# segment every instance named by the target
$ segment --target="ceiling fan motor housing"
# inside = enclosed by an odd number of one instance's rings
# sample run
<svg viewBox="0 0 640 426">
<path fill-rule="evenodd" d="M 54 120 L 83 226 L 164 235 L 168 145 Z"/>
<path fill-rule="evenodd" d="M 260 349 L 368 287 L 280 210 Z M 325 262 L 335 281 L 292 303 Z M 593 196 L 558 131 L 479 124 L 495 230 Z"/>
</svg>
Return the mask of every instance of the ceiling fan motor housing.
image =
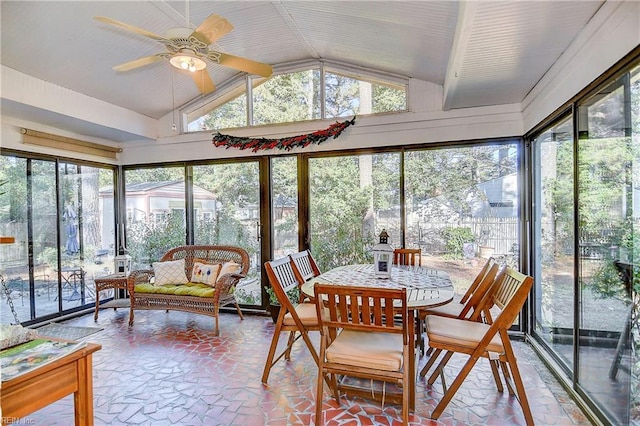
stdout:
<svg viewBox="0 0 640 426">
<path fill-rule="evenodd" d="M 209 52 L 208 45 L 193 35 L 194 31 L 188 28 L 172 28 L 166 32 L 165 37 L 166 37 L 165 46 L 171 53 L 176 54 L 178 53 L 191 54 L 199 58 L 206 58 Z"/>
</svg>

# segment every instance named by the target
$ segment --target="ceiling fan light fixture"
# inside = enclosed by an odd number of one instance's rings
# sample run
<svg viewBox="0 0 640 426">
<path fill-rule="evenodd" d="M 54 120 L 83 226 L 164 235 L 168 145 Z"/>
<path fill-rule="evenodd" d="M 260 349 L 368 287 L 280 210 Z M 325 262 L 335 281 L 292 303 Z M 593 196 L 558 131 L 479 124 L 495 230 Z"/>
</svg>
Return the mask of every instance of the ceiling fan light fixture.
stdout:
<svg viewBox="0 0 640 426">
<path fill-rule="evenodd" d="M 186 70 L 192 72 L 200 71 L 206 68 L 206 63 L 201 59 L 195 56 L 188 55 L 184 54 L 173 56 L 170 60 L 171 65 L 178 69 L 182 70 Z"/>
</svg>

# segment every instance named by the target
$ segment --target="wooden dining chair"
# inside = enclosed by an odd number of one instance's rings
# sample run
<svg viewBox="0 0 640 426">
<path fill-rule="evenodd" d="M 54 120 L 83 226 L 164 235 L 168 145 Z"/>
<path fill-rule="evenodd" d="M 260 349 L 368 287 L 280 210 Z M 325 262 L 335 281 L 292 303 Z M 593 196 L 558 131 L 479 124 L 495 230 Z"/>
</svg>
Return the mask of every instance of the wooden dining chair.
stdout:
<svg viewBox="0 0 640 426">
<path fill-rule="evenodd" d="M 272 367 L 284 356 L 286 360 L 290 360 L 291 349 L 294 343 L 302 337 L 317 365 L 318 362 L 318 354 L 309 337 L 309 331 L 320 331 L 314 303 L 297 303 L 300 298 L 300 282 L 295 273 L 293 261 L 287 256 L 276 260 L 265 262 L 265 269 L 271 286 L 281 306 L 276 323 L 270 348 L 263 371 L 262 382 L 266 384 Z M 286 348 L 276 357 L 276 353 L 281 334 L 289 332 L 289 336 Z M 292 295 L 295 295 L 295 300 L 291 300 Z"/>
<path fill-rule="evenodd" d="M 309 250 L 306 250 L 289 255 L 297 269 L 300 274 L 300 278 L 305 282 L 321 274 L 319 269 Z"/>
<path fill-rule="evenodd" d="M 534 425 L 533 419 L 515 355 L 509 338 L 508 331 L 520 312 L 530 292 L 533 282 L 532 277 L 523 274 L 509 267 L 505 267 L 479 307 L 485 316 L 487 323 L 471 321 L 466 319 L 452 318 L 436 315 L 426 315 L 426 329 L 430 347 L 446 351 L 444 356 L 428 379 L 428 384 L 432 386 L 454 353 L 469 355 L 468 359 L 444 394 L 432 413 L 431 419 L 438 419 L 480 357 L 499 362 L 509 393 L 517 398 L 521 405 L 527 425 Z M 493 319 L 491 309 L 499 311 Z"/>
<path fill-rule="evenodd" d="M 491 281 L 487 281 L 480 292 L 476 292 L 492 266 L 497 264 L 495 258 L 489 257 L 472 282 L 470 286 L 462 297 L 458 302 L 452 302 L 447 304 L 432 308 L 420 310 L 418 313 L 418 330 L 422 331 L 422 325 L 427 314 L 432 314 L 455 318 L 462 318 L 469 317 L 477 307 L 482 295 L 487 289 L 489 284 L 491 284 L 495 275 L 491 278 Z M 423 340 L 420 335 L 420 350 L 424 353 Z M 428 349 L 427 354 L 431 354 L 431 349 Z M 470 299 L 473 299 L 469 305 Z M 471 297 L 476 294 L 475 298 Z M 429 368 L 432 365 L 428 364 Z"/>
<path fill-rule="evenodd" d="M 293 263 L 293 269 L 300 283 L 306 282 L 320 275 L 320 271 L 309 250 L 305 250 L 289 255 L 289 256 Z M 311 298 L 301 292 L 301 301 Z"/>
<path fill-rule="evenodd" d="M 421 249 L 398 248 L 394 250 L 394 258 L 393 263 L 397 265 L 406 265 L 415 266 L 417 262 L 418 266 L 422 266 L 421 259 Z"/>
<path fill-rule="evenodd" d="M 385 391 L 380 395 L 376 395 L 373 388 L 373 380 L 382 381 L 386 389 L 386 382 L 392 382 L 402 387 L 402 421 L 405 426 L 408 422 L 408 417 L 411 393 L 413 382 L 409 379 L 413 371 L 410 361 L 410 340 L 413 332 L 412 321 L 407 306 L 406 289 L 389 289 L 369 287 L 316 284 L 314 288 L 317 312 L 321 328 L 321 337 L 315 425 L 325 424 L 322 414 L 323 410 L 323 383 L 327 381 L 338 404 L 340 404 L 340 390 L 355 389 L 346 385 L 342 379 L 346 377 L 353 377 L 371 380 L 372 388 L 366 393 L 384 402 Z"/>
<path fill-rule="evenodd" d="M 497 263 L 493 262 L 490 266 L 488 270 L 483 269 L 478 275 L 481 279 L 475 286 L 475 291 L 471 294 L 466 303 L 460 303 L 452 302 L 448 304 L 432 308 L 420 310 L 418 314 L 424 324 L 427 315 L 436 315 L 451 318 L 466 319 L 472 321 L 478 321 L 482 322 L 484 318 L 482 314 L 481 306 L 486 299 L 485 298 L 490 291 L 492 286 L 498 281 L 496 279 L 499 267 Z M 442 350 L 430 347 L 426 354 L 431 356 L 419 374 L 424 377 L 428 371 L 438 358 Z M 500 381 L 496 381 L 498 389 L 501 390 Z M 450 307 L 447 309 L 443 308 Z"/>
</svg>

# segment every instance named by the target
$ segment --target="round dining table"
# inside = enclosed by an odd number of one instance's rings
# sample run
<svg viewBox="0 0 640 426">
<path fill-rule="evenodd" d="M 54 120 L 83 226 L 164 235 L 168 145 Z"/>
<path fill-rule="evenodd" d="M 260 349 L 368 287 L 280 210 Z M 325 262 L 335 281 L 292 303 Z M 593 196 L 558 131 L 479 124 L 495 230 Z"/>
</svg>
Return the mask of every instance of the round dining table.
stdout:
<svg viewBox="0 0 640 426">
<path fill-rule="evenodd" d="M 392 265 L 390 278 L 377 278 L 373 264 L 357 264 L 336 267 L 309 280 L 301 286 L 301 291 L 313 300 L 315 298 L 314 287 L 316 283 L 339 285 L 402 289 L 407 289 L 407 304 L 410 315 L 410 330 L 413 330 L 413 324 L 417 316 L 415 311 L 419 309 L 431 308 L 449 303 L 453 300 L 454 292 L 452 283 L 447 273 L 443 271 L 417 266 Z M 414 339 L 410 339 L 411 343 L 410 358 L 410 408 L 415 410 L 415 390 L 416 368 L 415 345 Z M 416 336 L 421 343 L 422 337 L 421 330 L 422 326 L 418 323 Z"/>
<path fill-rule="evenodd" d="M 447 273 L 443 271 L 416 266 L 393 265 L 391 269 L 391 277 L 387 279 L 376 277 L 373 264 L 357 264 L 336 267 L 302 284 L 301 291 L 312 299 L 314 298 L 314 287 L 315 283 L 383 288 L 407 289 L 407 304 L 410 309 L 418 309 L 431 308 L 449 303 L 453 298 L 454 292 L 452 283 Z"/>
</svg>

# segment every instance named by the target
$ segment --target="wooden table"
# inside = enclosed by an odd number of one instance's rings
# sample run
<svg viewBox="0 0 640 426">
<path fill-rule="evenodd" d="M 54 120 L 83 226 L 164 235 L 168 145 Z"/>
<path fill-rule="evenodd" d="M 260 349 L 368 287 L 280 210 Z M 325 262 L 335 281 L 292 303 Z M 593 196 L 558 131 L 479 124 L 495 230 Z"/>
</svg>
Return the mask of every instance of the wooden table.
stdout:
<svg viewBox="0 0 640 426">
<path fill-rule="evenodd" d="M 95 307 L 94 320 L 98 320 L 98 315 L 100 307 L 104 308 L 113 307 L 114 309 L 119 308 L 130 307 L 130 302 L 128 298 L 120 298 L 120 291 L 127 291 L 127 276 L 122 274 L 112 274 L 101 277 L 94 278 L 95 288 Z M 114 289 L 114 295 L 113 300 L 106 303 L 100 306 L 100 291 L 106 290 L 109 289 Z"/>
<path fill-rule="evenodd" d="M 393 265 L 390 279 L 375 278 L 374 264 L 360 264 L 337 267 L 310 280 L 302 285 L 301 289 L 304 294 L 314 298 L 314 283 L 341 285 L 366 286 L 384 288 L 407 289 L 407 304 L 409 308 L 411 327 L 416 318 L 415 310 L 439 306 L 449 303 L 453 299 L 454 291 L 450 278 L 446 272 L 421 267 Z M 415 391 L 416 369 L 415 341 L 411 338 L 410 359 L 410 407 L 415 410 Z M 366 392 L 358 393 L 361 396 L 366 396 Z"/>
<path fill-rule="evenodd" d="M 314 295 L 313 287 L 317 281 L 324 284 L 367 286 L 382 288 L 407 289 L 407 301 L 409 309 L 431 308 L 449 303 L 452 299 L 454 294 L 452 283 L 446 272 L 422 267 L 393 265 L 390 279 L 384 279 L 376 278 L 373 264 L 357 264 L 337 267 L 314 278 L 305 283 L 301 288 L 302 292 L 313 299 Z"/>
<path fill-rule="evenodd" d="M 87 343 L 87 345 L 59 359 L 16 377 L 7 381 L 3 381 L 1 391 L 2 425 L 28 415 L 72 393 L 74 394 L 75 419 L 75 426 L 94 425 L 93 400 L 92 354 L 101 348 L 99 344 Z"/>
</svg>

